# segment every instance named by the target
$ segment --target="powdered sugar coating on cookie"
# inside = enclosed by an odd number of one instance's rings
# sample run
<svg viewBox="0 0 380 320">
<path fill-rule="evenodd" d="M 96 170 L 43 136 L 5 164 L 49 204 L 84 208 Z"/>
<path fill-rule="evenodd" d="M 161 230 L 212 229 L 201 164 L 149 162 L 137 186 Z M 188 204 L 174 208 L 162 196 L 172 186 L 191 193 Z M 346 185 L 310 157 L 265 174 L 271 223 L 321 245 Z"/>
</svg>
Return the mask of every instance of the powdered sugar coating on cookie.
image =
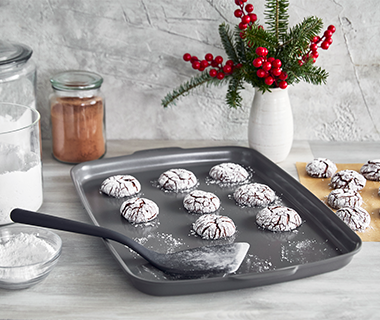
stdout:
<svg viewBox="0 0 380 320">
<path fill-rule="evenodd" d="M 371 218 L 368 212 L 364 209 L 360 207 L 356 207 L 354 208 L 342 208 L 336 211 L 336 215 L 354 231 L 363 231 L 370 226 Z"/>
<path fill-rule="evenodd" d="M 183 204 L 186 210 L 192 213 L 198 213 L 203 214 L 208 213 L 212 213 L 216 211 L 220 208 L 220 199 L 213 193 L 200 190 L 194 190 L 184 197 Z"/>
<path fill-rule="evenodd" d="M 378 181 L 380 181 L 380 159 L 376 159 L 378 160 L 371 160 L 369 161 L 361 167 L 360 172 L 367 180 Z"/>
<path fill-rule="evenodd" d="M 141 185 L 139 181 L 134 177 L 130 175 L 116 175 L 108 178 L 103 181 L 101 185 L 100 190 L 104 193 L 110 196 L 117 198 L 132 196 L 140 192 L 141 190 Z"/>
<path fill-rule="evenodd" d="M 274 191 L 268 186 L 263 184 L 257 183 L 251 183 L 239 187 L 234 193 L 233 196 L 236 202 L 241 205 L 249 206 L 253 207 L 254 206 L 267 206 L 275 200 L 276 196 Z"/>
<path fill-rule="evenodd" d="M 351 190 L 336 189 L 331 191 L 327 198 L 327 201 L 328 205 L 334 209 L 339 209 L 343 207 L 354 207 L 358 206 L 360 207 L 363 203 L 362 197 L 361 196 L 358 192 Z"/>
<path fill-rule="evenodd" d="M 295 229 L 302 224 L 302 220 L 299 214 L 294 210 L 288 207 L 282 206 L 271 206 L 260 210 L 256 216 L 256 223 L 261 227 L 268 230 L 275 232 L 290 231 Z"/>
<path fill-rule="evenodd" d="M 156 218 L 159 213 L 159 208 L 156 203 L 149 199 L 135 197 L 137 198 L 131 198 L 123 202 L 120 208 L 120 214 L 127 220 L 132 223 L 143 223 L 148 222 Z"/>
<path fill-rule="evenodd" d="M 228 162 L 226 163 L 222 163 L 214 166 L 210 169 L 209 174 L 214 180 L 224 183 L 238 183 L 246 181 L 248 179 L 249 175 L 248 171 L 245 169 L 240 165 L 235 163 Z"/>
<path fill-rule="evenodd" d="M 326 158 L 317 158 L 309 162 L 306 166 L 306 171 L 309 176 L 317 178 L 329 178 L 333 176 L 333 175 L 337 170 L 335 163 L 334 163 L 330 160 Z"/>
<path fill-rule="evenodd" d="M 178 191 L 188 190 L 192 188 L 196 185 L 198 181 L 194 173 L 188 170 L 179 168 L 180 169 L 171 169 L 161 174 L 158 180 L 158 184 L 164 189 L 169 191 L 180 192 Z"/>
<path fill-rule="evenodd" d="M 356 171 L 352 170 L 343 170 L 334 174 L 332 178 L 331 179 L 331 185 L 334 189 L 338 189 L 351 190 L 358 191 L 364 188 L 366 184 L 366 180 L 363 175 L 362 175 Z"/>
<path fill-rule="evenodd" d="M 206 214 L 197 219 L 193 225 L 193 230 L 204 239 L 210 240 L 214 240 L 231 237 L 236 231 L 236 227 L 233 221 L 228 217 L 215 214 Z"/>
</svg>

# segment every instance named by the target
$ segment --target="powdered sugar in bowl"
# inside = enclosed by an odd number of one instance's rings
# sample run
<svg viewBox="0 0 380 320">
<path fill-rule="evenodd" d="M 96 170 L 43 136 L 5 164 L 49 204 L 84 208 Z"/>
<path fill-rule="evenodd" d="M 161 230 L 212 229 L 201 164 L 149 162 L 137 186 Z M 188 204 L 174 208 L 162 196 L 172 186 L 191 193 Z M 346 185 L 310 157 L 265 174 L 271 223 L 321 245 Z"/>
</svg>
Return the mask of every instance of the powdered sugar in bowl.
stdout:
<svg viewBox="0 0 380 320">
<path fill-rule="evenodd" d="M 0 228 L 0 288 L 7 289 L 24 289 L 34 285 L 45 279 L 56 264 L 61 254 L 62 242 L 60 237 L 55 233 L 49 230 L 43 228 L 15 224 L 1 227 Z"/>
</svg>

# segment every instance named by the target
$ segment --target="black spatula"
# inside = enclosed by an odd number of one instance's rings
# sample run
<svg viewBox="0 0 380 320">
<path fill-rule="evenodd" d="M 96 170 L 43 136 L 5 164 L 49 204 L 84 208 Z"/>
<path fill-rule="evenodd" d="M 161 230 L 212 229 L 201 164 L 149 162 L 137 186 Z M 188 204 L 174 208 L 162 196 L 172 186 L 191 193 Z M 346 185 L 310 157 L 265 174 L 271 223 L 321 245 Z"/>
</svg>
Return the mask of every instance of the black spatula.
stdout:
<svg viewBox="0 0 380 320">
<path fill-rule="evenodd" d="M 174 274 L 191 275 L 198 275 L 212 273 L 231 273 L 236 271 L 240 266 L 249 248 L 249 244 L 243 242 L 224 245 L 214 245 L 199 247 L 168 254 L 158 253 L 148 249 L 126 236 L 122 234 L 106 228 L 88 224 L 40 213 L 19 209 L 14 209 L 11 213 L 11 219 L 15 222 L 60 230 L 99 237 L 115 241 L 125 245 L 136 252 L 154 266 L 162 271 Z"/>
</svg>

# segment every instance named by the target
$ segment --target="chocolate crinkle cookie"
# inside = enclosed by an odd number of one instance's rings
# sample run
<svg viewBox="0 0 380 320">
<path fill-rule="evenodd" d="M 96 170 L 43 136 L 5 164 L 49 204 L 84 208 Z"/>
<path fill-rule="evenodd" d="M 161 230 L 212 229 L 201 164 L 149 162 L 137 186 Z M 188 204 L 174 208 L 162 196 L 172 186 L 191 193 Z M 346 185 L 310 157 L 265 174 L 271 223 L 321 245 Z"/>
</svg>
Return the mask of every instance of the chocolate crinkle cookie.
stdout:
<svg viewBox="0 0 380 320">
<path fill-rule="evenodd" d="M 239 187 L 234 193 L 233 196 L 236 202 L 241 205 L 253 207 L 254 206 L 267 206 L 275 200 L 276 196 L 274 191 L 268 186 L 263 184 L 257 183 L 251 183 Z"/>
<path fill-rule="evenodd" d="M 358 191 L 364 188 L 366 184 L 366 180 L 363 175 L 362 175 L 356 171 L 352 170 L 343 170 L 336 173 L 332 176 L 330 184 L 334 189 L 338 189 L 351 190 Z"/>
<path fill-rule="evenodd" d="M 256 223 L 261 227 L 270 231 L 276 232 L 289 231 L 294 230 L 302 224 L 302 220 L 299 214 L 294 210 L 288 207 L 282 206 L 271 206 L 260 210 L 256 216 Z"/>
<path fill-rule="evenodd" d="M 228 217 L 215 214 L 206 214 L 197 219 L 193 224 L 193 230 L 200 236 L 204 239 L 210 240 L 214 240 L 231 237 L 236 231 L 236 227 L 233 221 Z"/>
<path fill-rule="evenodd" d="M 200 190 L 194 190 L 184 197 L 183 204 L 186 210 L 192 213 L 198 213 L 203 214 L 208 213 L 212 213 L 216 211 L 220 208 L 220 199 L 213 193 Z"/>
<path fill-rule="evenodd" d="M 367 180 L 378 181 L 380 181 L 380 159 L 376 160 L 371 160 L 369 161 L 361 167 L 360 172 Z"/>
<path fill-rule="evenodd" d="M 334 209 L 339 209 L 343 207 L 360 207 L 363 203 L 362 197 L 361 196 L 358 192 L 351 190 L 336 189 L 331 191 L 327 198 L 327 201 L 328 205 Z"/>
<path fill-rule="evenodd" d="M 345 207 L 347 208 L 342 208 L 336 211 L 336 215 L 354 231 L 363 231 L 370 226 L 371 218 L 368 212 L 364 209 L 360 207 L 349 208 Z"/>
<path fill-rule="evenodd" d="M 123 202 L 120 208 L 120 214 L 127 220 L 132 223 L 143 223 L 148 222 L 154 219 L 158 216 L 159 212 L 159 208 L 156 203 L 149 199 L 136 197 L 137 198 L 132 198 L 127 200 Z"/>
<path fill-rule="evenodd" d="M 317 178 L 329 178 L 333 176 L 333 175 L 337 170 L 336 164 L 331 161 L 331 160 L 324 158 L 317 158 L 309 162 L 306 166 L 306 171 L 309 176 Z"/>
<path fill-rule="evenodd" d="M 194 173 L 188 170 L 179 168 L 180 169 L 171 169 L 161 174 L 158 180 L 158 184 L 165 190 L 177 192 L 191 189 L 191 188 L 195 187 L 198 181 Z"/>
<path fill-rule="evenodd" d="M 100 188 L 101 191 L 106 194 L 113 197 L 118 198 L 126 197 L 135 195 L 141 191 L 141 185 L 139 181 L 134 177 L 130 175 L 116 175 L 108 178 L 103 181 Z"/>
<path fill-rule="evenodd" d="M 249 175 L 248 171 L 238 164 L 229 162 L 227 163 L 222 163 L 214 166 L 210 169 L 209 173 L 210 177 L 217 181 L 224 183 L 238 183 L 246 181 L 249 177 Z"/>
</svg>

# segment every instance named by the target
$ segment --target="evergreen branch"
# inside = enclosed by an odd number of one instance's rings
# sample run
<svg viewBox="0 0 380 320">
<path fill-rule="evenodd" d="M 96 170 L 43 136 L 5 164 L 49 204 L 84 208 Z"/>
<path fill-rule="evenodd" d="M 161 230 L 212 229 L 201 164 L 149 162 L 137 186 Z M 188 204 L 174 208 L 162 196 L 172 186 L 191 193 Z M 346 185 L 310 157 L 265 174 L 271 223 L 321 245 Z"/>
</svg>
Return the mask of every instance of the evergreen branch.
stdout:
<svg viewBox="0 0 380 320">
<path fill-rule="evenodd" d="M 264 12 L 266 23 L 268 26 L 268 31 L 273 33 L 276 39 L 278 44 L 280 41 L 286 34 L 288 29 L 288 22 L 289 16 L 287 13 L 289 2 L 286 0 L 266 0 L 266 9 Z"/>
<path fill-rule="evenodd" d="M 229 26 L 224 23 L 219 26 L 219 33 L 223 47 L 229 59 L 230 59 L 235 62 L 239 61 L 239 59 L 236 51 L 234 45 L 233 34 L 230 29 Z"/>
<path fill-rule="evenodd" d="M 231 77 L 229 83 L 227 92 L 226 97 L 226 103 L 231 107 L 237 109 L 235 108 L 241 107 L 242 98 L 240 94 L 240 91 L 244 90 L 243 81 L 244 80 L 240 77 Z"/>
<path fill-rule="evenodd" d="M 180 98 L 182 96 L 186 96 L 191 93 L 189 92 L 192 90 L 202 85 L 206 84 L 214 79 L 206 72 L 198 76 L 192 78 L 188 81 L 181 85 L 176 89 L 173 90 L 172 93 L 168 93 L 161 102 L 162 106 L 165 108 L 172 104 L 176 106 L 176 100 Z"/>
</svg>

